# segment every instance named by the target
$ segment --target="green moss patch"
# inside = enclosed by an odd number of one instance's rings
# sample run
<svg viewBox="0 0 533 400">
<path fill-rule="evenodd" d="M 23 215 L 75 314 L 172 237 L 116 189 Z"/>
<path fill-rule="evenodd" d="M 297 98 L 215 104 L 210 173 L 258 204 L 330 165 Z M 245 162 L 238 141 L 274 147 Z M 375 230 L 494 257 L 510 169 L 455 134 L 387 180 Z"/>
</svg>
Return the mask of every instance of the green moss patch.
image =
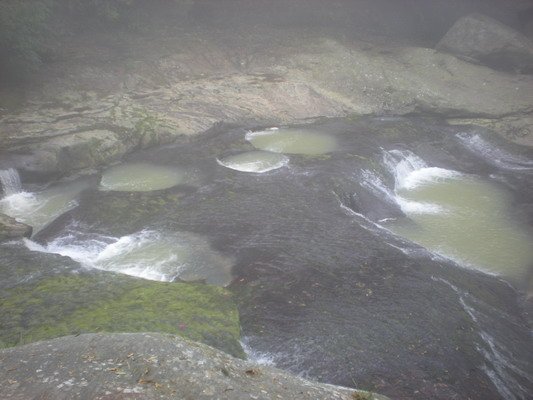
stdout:
<svg viewBox="0 0 533 400">
<path fill-rule="evenodd" d="M 211 345 L 236 356 L 243 356 L 239 341 L 240 328 L 238 313 L 230 293 L 223 288 L 199 284 L 153 282 L 109 273 L 77 273 L 46 278 L 30 285 L 19 286 L 3 291 L 0 301 L 0 340 L 5 347 L 72 334 L 91 332 L 161 332 L 175 334 Z"/>
</svg>

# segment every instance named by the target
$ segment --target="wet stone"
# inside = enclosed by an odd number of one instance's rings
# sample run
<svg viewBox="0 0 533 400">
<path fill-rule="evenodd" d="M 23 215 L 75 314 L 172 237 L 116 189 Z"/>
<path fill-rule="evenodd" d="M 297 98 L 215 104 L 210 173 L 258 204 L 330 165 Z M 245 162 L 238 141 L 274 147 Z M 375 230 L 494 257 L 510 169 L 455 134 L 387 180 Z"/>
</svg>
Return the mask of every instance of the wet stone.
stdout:
<svg viewBox="0 0 533 400">
<path fill-rule="evenodd" d="M 202 284 L 153 282 L 124 275 L 83 268 L 69 259 L 51 254 L 31 252 L 19 245 L 3 245 L 0 271 L 5 278 L 0 290 L 0 299 L 3 311 L 0 317 L 0 344 L 6 347 L 72 334 L 88 332 L 133 332 L 156 331 L 176 334 L 210 344 L 236 356 L 243 356 L 239 342 L 240 330 L 238 313 L 230 293 L 223 288 Z"/>
</svg>

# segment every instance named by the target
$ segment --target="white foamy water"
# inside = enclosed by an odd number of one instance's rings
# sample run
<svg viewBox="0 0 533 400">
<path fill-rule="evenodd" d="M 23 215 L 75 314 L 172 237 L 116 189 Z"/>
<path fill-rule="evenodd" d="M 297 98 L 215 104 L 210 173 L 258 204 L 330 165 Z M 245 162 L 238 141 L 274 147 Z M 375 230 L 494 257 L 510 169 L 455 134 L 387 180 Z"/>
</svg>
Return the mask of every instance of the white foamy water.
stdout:
<svg viewBox="0 0 533 400">
<path fill-rule="evenodd" d="M 384 189 L 384 183 L 373 173 L 362 174 L 366 185 L 374 187 L 376 191 L 391 197 L 401 208 L 407 217 L 382 222 L 386 228 L 419 244 L 438 255 L 451 259 L 464 266 L 481 270 L 490 274 L 502 275 L 519 284 L 526 276 L 529 267 L 533 261 L 533 239 L 527 229 L 514 220 L 510 212 L 510 194 L 501 186 L 474 176 L 460 173 L 456 171 L 428 166 L 424 161 L 409 151 L 392 150 L 384 154 L 384 163 L 394 177 L 394 190 Z"/>
<path fill-rule="evenodd" d="M 152 191 L 166 189 L 185 182 L 187 177 L 186 172 L 176 168 L 164 166 L 160 166 L 147 163 L 126 163 L 117 166 L 111 167 L 103 173 L 100 185 L 100 190 L 119 191 Z"/>
<path fill-rule="evenodd" d="M 419 157 L 410 151 L 406 150 L 393 150 L 384 152 L 383 162 L 394 178 L 394 186 L 391 190 L 378 175 L 371 171 L 365 170 L 362 171 L 362 184 L 375 194 L 385 199 L 390 203 L 397 204 L 405 214 L 438 214 L 446 211 L 444 207 L 434 202 L 422 201 L 403 195 L 408 191 L 438 181 L 442 181 L 459 175 L 458 172 L 436 167 L 430 167 Z"/>
<path fill-rule="evenodd" d="M 1 212 L 33 227 L 33 234 L 37 233 L 58 217 L 68 211 L 77 206 L 77 198 L 80 192 L 89 186 L 88 181 L 83 179 L 77 181 L 55 185 L 42 191 L 33 193 L 21 191 L 12 194 L 5 197 L 0 200 L 0 210 Z"/>
<path fill-rule="evenodd" d="M 0 170 L 0 185 L 2 189 L 5 196 L 9 196 L 17 193 L 22 191 L 21 179 L 17 170 L 12 168 L 5 170 Z"/>
<path fill-rule="evenodd" d="M 282 154 L 265 151 L 251 151 L 226 157 L 221 159 L 217 159 L 218 164 L 231 169 L 243 172 L 263 173 L 277 169 L 287 165 L 289 161 L 288 157 Z"/>
<path fill-rule="evenodd" d="M 58 254 L 69 257 L 86 267 L 115 272 L 151 280 L 162 281 L 173 281 L 177 279 L 188 281 L 205 280 L 207 283 L 224 286 L 230 283 L 232 278 L 231 271 L 233 260 L 222 255 L 212 249 L 206 240 L 196 235 L 185 233 L 173 233 L 165 234 L 156 231 L 144 230 L 133 234 L 120 237 L 114 237 L 91 233 L 85 233 L 75 228 L 69 228 L 65 234 L 42 246 L 30 240 L 25 241 L 26 245 L 30 250 Z"/>
<path fill-rule="evenodd" d="M 479 155 L 489 163 L 502 169 L 516 171 L 533 172 L 533 160 L 524 156 L 512 154 L 509 152 L 491 143 L 480 135 L 478 134 L 458 133 L 456 136 L 465 147 L 473 153 Z"/>
<path fill-rule="evenodd" d="M 250 339 L 247 337 L 243 337 L 240 342 L 242 348 L 246 355 L 246 359 L 249 361 L 260 365 L 275 366 L 274 356 L 272 354 L 258 351 L 253 349 L 250 344 Z"/>
<path fill-rule="evenodd" d="M 262 131 L 248 132 L 245 137 L 257 149 L 278 153 L 293 154 L 316 155 L 329 153 L 337 150 L 338 146 L 336 139 L 332 136 L 314 131 L 300 128 L 272 128 Z"/>
</svg>

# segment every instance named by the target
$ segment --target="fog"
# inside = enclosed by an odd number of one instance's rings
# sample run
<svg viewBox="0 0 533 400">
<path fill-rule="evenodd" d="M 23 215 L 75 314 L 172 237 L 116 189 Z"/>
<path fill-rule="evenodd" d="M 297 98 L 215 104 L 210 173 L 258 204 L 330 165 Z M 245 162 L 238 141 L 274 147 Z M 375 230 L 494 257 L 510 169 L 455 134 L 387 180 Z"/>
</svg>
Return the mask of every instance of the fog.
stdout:
<svg viewBox="0 0 533 400">
<path fill-rule="evenodd" d="M 309 391 L 309 398 L 396 399 L 530 399 L 533 394 L 533 245 L 533 0 L 1 0 L 0 5 L 0 345 L 0 360 L 24 354 L 25 368 L 0 370 L 0 391 L 6 399 L 42 397 L 89 399 L 138 395 L 143 398 L 240 398 L 294 398 L 294 391 Z M 133 340 L 124 332 L 159 332 L 202 342 L 248 362 L 224 359 L 190 343 L 182 348 L 193 358 L 200 352 L 209 360 L 195 371 L 159 338 Z M 64 357 L 50 353 L 46 362 L 36 361 L 31 343 L 56 338 L 53 348 L 69 357 L 69 372 L 63 369 Z M 175 378 L 167 359 L 192 373 L 191 379 Z M 280 386 L 268 380 L 274 366 L 290 384 Z M 161 342 L 158 359 L 146 350 L 152 340 Z M 122 346 L 95 345 L 96 341 L 122 340 Z M 315 382 L 302 383 L 295 375 Z"/>
</svg>

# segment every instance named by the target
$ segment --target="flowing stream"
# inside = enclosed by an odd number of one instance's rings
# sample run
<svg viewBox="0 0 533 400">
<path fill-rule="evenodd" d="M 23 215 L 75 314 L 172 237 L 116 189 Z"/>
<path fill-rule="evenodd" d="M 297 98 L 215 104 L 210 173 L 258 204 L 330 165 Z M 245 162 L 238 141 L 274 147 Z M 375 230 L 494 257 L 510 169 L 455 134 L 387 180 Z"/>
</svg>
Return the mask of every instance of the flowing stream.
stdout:
<svg viewBox="0 0 533 400">
<path fill-rule="evenodd" d="M 335 119 L 306 126 L 250 131 L 243 128 L 221 130 L 204 137 L 180 139 L 173 145 L 140 151 L 96 177 L 58 183 L 30 191 L 13 169 L 0 172 L 4 196 L 0 201 L 0 211 L 32 225 L 37 233 L 11 252 L 39 254 L 53 269 L 57 260 L 52 254 L 67 256 L 83 267 L 167 282 L 188 281 L 224 286 L 232 291 L 239 308 L 244 348 L 251 359 L 325 382 L 374 390 L 399 399 L 527 399 L 533 388 L 531 320 L 523 311 L 529 282 L 533 274 L 532 217 L 533 155 L 502 146 L 488 134 L 443 125 L 440 121 L 411 118 L 361 118 L 355 121 Z M 30 279 L 20 271 L 20 288 Z"/>
<path fill-rule="evenodd" d="M 383 225 L 392 231 L 411 240 L 440 255 L 449 258 L 466 267 L 505 277 L 520 285 L 528 278 L 529 270 L 533 257 L 532 236 L 528 229 L 511 215 L 511 202 L 510 193 L 500 184 L 445 168 L 431 167 L 422 159 L 409 151 L 392 150 L 384 153 L 384 163 L 394 177 L 394 187 L 389 190 L 383 188 L 383 183 L 375 178 L 367 180 L 367 185 L 375 185 L 400 206 L 406 217 L 402 218 L 394 218 L 383 221 Z M 373 176 L 367 173 L 367 178 Z"/>
<path fill-rule="evenodd" d="M 55 239 L 44 246 L 27 239 L 26 244 L 30 250 L 58 254 L 69 257 L 86 267 L 116 272 L 151 280 L 170 282 L 178 280 L 189 281 L 204 281 L 210 284 L 225 286 L 231 282 L 231 269 L 233 262 L 230 258 L 222 256 L 210 248 L 209 243 L 203 239 L 194 235 L 179 233 L 164 233 L 155 231 L 145 230 L 121 237 L 115 237 L 92 233 L 87 233 L 75 227 L 70 227 L 65 234 Z"/>
<path fill-rule="evenodd" d="M 40 191 L 34 192 L 28 192 L 23 190 L 17 170 L 12 169 L 1 172 L 0 176 L 5 195 L 0 201 L 0 212 L 4 213 L 16 219 L 33 227 L 33 234 L 37 233 L 61 215 L 77 206 L 77 200 L 79 193 L 89 187 L 88 180 L 80 179 L 72 182 L 57 184 Z"/>
</svg>

